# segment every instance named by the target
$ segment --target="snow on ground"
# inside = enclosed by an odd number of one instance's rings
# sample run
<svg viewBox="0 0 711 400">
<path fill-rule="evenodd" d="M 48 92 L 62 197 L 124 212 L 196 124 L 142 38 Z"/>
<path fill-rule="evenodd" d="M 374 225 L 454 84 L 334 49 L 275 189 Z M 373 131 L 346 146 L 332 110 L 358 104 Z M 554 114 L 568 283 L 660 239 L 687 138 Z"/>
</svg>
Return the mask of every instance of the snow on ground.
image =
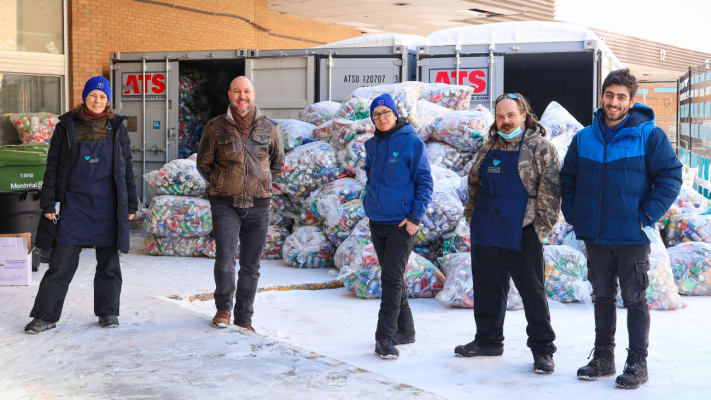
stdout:
<svg viewBox="0 0 711 400">
<path fill-rule="evenodd" d="M 381 360 L 372 353 L 379 301 L 357 299 L 343 288 L 311 291 L 264 291 L 257 294 L 253 324 L 259 335 L 252 334 L 235 327 L 224 330 L 211 329 L 209 322 L 215 310 L 213 301 L 188 301 L 189 296 L 214 291 L 211 258 L 151 257 L 137 250 L 121 258 L 124 283 L 121 304 L 120 329 L 99 329 L 92 311 L 94 250 L 84 250 L 57 328 L 33 337 L 22 332 L 46 264 L 41 266 L 30 287 L 0 287 L 0 302 L 4 305 L 0 320 L 0 399 L 32 398 L 139 398 L 144 399 L 239 398 L 261 399 L 284 398 L 330 399 L 335 398 L 433 398 L 468 399 L 486 396 L 526 398 L 624 399 L 707 398 L 711 368 L 711 346 L 704 336 L 711 331 L 711 297 L 684 297 L 689 305 L 685 310 L 665 312 L 652 311 L 648 384 L 632 393 L 614 388 L 614 377 L 594 382 L 580 382 L 575 377 L 576 368 L 586 363 L 594 335 L 592 307 L 581 304 L 562 304 L 550 300 L 552 322 L 557 335 L 556 372 L 550 377 L 531 373 L 532 358 L 526 344 L 524 311 L 508 312 L 505 325 L 506 338 L 504 356 L 491 358 L 458 358 L 453 355 L 454 346 L 472 340 L 474 327 L 472 310 L 451 309 L 432 299 L 411 299 L 417 332 L 417 343 L 400 346 L 400 360 Z M 259 287 L 333 281 L 334 270 L 301 270 L 289 268 L 279 261 L 263 261 Z M 625 310 L 618 310 L 616 365 L 619 373 L 623 370 L 627 341 Z M 140 248 L 138 237 L 132 247 Z"/>
</svg>

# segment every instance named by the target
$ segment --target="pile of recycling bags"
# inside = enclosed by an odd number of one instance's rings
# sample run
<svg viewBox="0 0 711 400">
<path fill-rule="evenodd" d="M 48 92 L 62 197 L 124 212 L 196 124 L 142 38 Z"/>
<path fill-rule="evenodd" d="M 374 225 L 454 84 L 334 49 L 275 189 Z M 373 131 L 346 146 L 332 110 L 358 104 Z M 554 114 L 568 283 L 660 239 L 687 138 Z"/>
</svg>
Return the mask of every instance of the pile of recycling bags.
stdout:
<svg viewBox="0 0 711 400">
<path fill-rule="evenodd" d="M 9 114 L 8 118 L 17 131 L 18 137 L 23 144 L 49 144 L 56 125 L 58 124 L 59 120 L 56 114 L 41 112 L 31 113 Z"/>
</svg>

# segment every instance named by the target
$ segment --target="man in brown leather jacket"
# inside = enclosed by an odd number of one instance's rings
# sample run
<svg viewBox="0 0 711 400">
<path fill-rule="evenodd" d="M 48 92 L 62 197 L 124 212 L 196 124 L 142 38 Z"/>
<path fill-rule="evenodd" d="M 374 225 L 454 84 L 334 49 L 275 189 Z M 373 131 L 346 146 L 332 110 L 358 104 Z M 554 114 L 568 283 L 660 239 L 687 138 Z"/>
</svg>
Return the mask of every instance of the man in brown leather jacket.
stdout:
<svg viewBox="0 0 711 400">
<path fill-rule="evenodd" d="M 284 160 L 283 145 L 274 123 L 262 114 L 254 103 L 256 92 L 250 80 L 240 75 L 232 81 L 228 93 L 230 104 L 226 113 L 212 119 L 206 124 L 199 148 L 197 159 L 197 167 L 202 176 L 209 182 L 209 197 L 212 209 L 213 227 L 216 243 L 216 257 L 214 269 L 216 288 L 214 295 L 217 311 L 211 324 L 218 328 L 225 328 L 231 323 L 232 295 L 236 291 L 234 324 L 254 332 L 251 321 L 259 274 L 260 260 L 266 240 L 270 209 L 272 179 L 282 171 Z M 240 246 L 238 283 L 235 286 L 235 251 L 239 240 Z"/>
</svg>

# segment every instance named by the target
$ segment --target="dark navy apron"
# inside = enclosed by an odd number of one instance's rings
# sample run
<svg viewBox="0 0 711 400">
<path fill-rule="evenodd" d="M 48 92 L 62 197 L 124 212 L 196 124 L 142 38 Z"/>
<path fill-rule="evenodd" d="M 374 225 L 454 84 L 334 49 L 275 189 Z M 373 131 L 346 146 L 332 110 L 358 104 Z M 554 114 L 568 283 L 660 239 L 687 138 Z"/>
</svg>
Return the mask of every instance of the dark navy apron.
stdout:
<svg viewBox="0 0 711 400">
<path fill-rule="evenodd" d="M 72 167 L 64 201 L 61 203 L 60 218 L 57 236 L 57 243 L 68 245 L 117 247 L 117 207 L 113 171 L 113 150 L 111 126 L 108 124 L 106 140 L 87 142 L 75 142 L 77 149 L 72 163 Z"/>
<path fill-rule="evenodd" d="M 520 251 L 523 225 L 528 199 L 532 197 L 528 193 L 521 180 L 518 169 L 519 156 L 525 137 L 524 131 L 517 151 L 489 150 L 480 167 L 479 173 L 481 188 L 477 196 L 470 226 L 471 243 L 486 246 Z"/>
</svg>

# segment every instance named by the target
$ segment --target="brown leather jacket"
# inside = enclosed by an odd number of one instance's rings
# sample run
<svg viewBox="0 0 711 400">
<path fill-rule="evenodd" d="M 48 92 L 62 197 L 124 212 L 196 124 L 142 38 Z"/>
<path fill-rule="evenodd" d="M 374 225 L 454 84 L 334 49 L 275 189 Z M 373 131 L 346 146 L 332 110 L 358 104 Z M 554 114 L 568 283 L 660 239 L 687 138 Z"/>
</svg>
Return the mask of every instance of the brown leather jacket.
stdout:
<svg viewBox="0 0 711 400">
<path fill-rule="evenodd" d="M 246 139 L 242 137 L 228 108 L 227 113 L 211 119 L 205 126 L 199 147 L 197 158 L 197 168 L 201 174 L 209 183 L 209 196 L 219 198 L 232 198 L 234 207 L 245 208 L 254 207 L 254 199 L 267 199 L 271 197 L 272 178 L 281 173 L 284 165 L 284 153 L 282 141 L 273 122 L 264 116 L 257 107 L 255 118 Z"/>
</svg>

